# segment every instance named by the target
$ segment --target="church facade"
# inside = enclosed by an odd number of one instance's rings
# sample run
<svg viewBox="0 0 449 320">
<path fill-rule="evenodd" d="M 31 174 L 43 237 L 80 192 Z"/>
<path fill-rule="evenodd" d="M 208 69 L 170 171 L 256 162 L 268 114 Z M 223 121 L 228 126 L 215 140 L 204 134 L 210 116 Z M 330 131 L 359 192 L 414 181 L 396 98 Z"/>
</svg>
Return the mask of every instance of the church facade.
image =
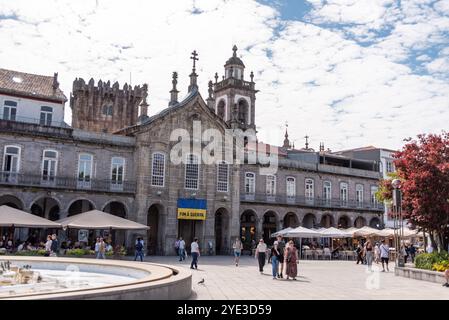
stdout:
<svg viewBox="0 0 449 320">
<path fill-rule="evenodd" d="M 209 82 L 207 99 L 203 99 L 198 89 L 196 67 L 197 55 L 194 51 L 192 58 L 194 63 L 187 96 L 178 102 L 177 73 L 173 74 L 169 106 L 156 115 L 148 116 L 147 86 L 123 86 L 91 80 L 86 84 L 82 79 L 74 80 L 70 103 L 73 113 L 72 126 L 58 126 L 14 120 L 7 118 L 0 119 L 0 205 L 5 204 L 54 220 L 94 209 L 101 210 L 151 226 L 148 232 L 116 232 L 114 241 L 131 247 L 136 237 L 143 236 L 149 254 L 174 254 L 173 244 L 180 235 L 189 243 L 197 236 L 203 250 L 215 254 L 230 254 L 234 238 L 241 237 L 248 249 L 252 240 L 263 238 L 270 243 L 270 233 L 282 228 L 302 225 L 308 227 L 360 227 L 366 225 L 382 229 L 383 206 L 374 197 L 380 177 L 378 162 L 354 159 L 321 150 L 316 152 L 310 148 L 296 149 L 290 144 L 287 131 L 284 144 L 280 147 L 259 143 L 255 134 L 256 122 L 256 86 L 252 71 L 247 81 L 244 62 L 237 56 L 237 47 L 233 47 L 233 56 L 226 62 L 224 76 Z M 6 107 L 5 101 L 16 100 L 20 109 L 20 97 L 25 94 L 20 87 L 14 86 L 14 90 L 0 91 L 0 104 Z M 267 170 L 267 163 L 260 160 L 258 154 L 264 155 L 265 159 L 275 159 L 275 171 Z M 40 104 L 51 97 L 42 97 L 35 103 Z M 209 157 L 214 161 L 205 161 Z"/>
</svg>

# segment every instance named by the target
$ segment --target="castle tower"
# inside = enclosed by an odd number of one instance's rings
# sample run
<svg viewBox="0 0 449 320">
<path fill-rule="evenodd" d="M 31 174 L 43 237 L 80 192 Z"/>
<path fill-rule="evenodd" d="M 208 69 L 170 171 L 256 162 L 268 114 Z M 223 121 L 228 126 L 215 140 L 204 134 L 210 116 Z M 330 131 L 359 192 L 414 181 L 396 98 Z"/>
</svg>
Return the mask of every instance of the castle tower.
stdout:
<svg viewBox="0 0 449 320">
<path fill-rule="evenodd" d="M 92 78 L 87 85 L 82 78 L 77 78 L 73 83 L 73 87 L 70 102 L 70 106 L 72 110 L 72 128 L 105 133 L 113 133 L 128 126 L 137 124 L 139 113 L 139 104 L 146 98 L 148 89 L 146 84 L 142 87 L 138 86 L 132 87 L 125 84 L 121 90 L 118 82 L 115 82 L 111 88 L 110 82 L 104 83 L 101 79 L 96 87 Z M 147 106 L 145 102 L 142 110 L 145 114 Z"/>
<path fill-rule="evenodd" d="M 214 91 L 215 109 L 216 114 L 227 122 L 233 128 L 239 128 L 243 130 L 250 128 L 255 130 L 255 103 L 257 90 L 255 90 L 254 76 L 252 71 L 250 77 L 252 81 L 245 81 L 244 74 L 245 66 L 241 59 L 237 55 L 237 47 L 233 46 L 233 56 L 225 63 L 225 75 L 222 81 L 218 82 L 218 74 L 215 75 Z"/>
</svg>

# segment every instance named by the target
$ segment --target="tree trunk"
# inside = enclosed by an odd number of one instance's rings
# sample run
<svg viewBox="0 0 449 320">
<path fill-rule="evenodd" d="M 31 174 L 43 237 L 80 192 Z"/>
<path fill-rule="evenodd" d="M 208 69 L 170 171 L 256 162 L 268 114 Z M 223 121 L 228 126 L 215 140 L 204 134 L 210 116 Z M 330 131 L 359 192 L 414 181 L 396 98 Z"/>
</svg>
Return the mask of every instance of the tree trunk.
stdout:
<svg viewBox="0 0 449 320">
<path fill-rule="evenodd" d="M 429 234 L 432 247 L 434 250 L 437 249 L 437 246 L 434 235 L 435 231 L 431 230 L 433 231 L 429 231 Z"/>
</svg>

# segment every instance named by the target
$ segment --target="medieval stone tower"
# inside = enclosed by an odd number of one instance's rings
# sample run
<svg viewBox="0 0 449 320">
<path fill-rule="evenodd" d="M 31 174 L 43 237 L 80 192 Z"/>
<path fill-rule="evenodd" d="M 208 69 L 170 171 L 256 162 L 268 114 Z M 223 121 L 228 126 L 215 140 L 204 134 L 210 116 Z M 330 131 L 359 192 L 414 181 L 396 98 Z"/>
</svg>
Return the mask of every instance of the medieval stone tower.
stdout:
<svg viewBox="0 0 449 320">
<path fill-rule="evenodd" d="M 215 83 L 213 89 L 215 104 L 215 111 L 217 115 L 223 119 L 234 128 L 239 128 L 243 130 L 250 129 L 256 129 L 255 122 L 255 103 L 257 90 L 255 90 L 254 75 L 252 71 L 250 77 L 252 81 L 246 81 L 244 76 L 245 66 L 241 59 L 237 55 L 237 47 L 233 46 L 233 56 L 225 63 L 225 74 L 220 82 L 218 80 L 218 73 L 215 74 Z"/>
<path fill-rule="evenodd" d="M 70 106 L 72 110 L 72 127 L 85 130 L 106 133 L 113 133 L 125 127 L 137 124 L 139 113 L 139 104 L 143 101 L 146 106 L 147 89 L 147 85 L 131 87 L 125 84 L 121 90 L 117 81 L 111 86 L 109 81 L 105 83 L 100 80 L 96 87 L 92 78 L 87 85 L 82 78 L 77 78 L 73 83 L 72 94 L 70 100 Z M 147 112 L 146 107 L 142 105 L 142 114 Z"/>
</svg>

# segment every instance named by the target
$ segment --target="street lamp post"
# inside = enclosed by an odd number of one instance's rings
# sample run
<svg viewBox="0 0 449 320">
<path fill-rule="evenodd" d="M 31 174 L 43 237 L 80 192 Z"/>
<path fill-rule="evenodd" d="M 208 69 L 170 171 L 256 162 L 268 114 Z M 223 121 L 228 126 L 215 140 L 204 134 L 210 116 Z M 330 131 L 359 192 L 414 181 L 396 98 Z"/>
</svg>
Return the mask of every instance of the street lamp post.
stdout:
<svg viewBox="0 0 449 320">
<path fill-rule="evenodd" d="M 404 257 L 402 253 L 401 246 L 401 240 L 403 237 L 403 228 L 402 205 L 402 201 L 401 182 L 399 179 L 395 179 L 392 181 L 393 191 L 393 202 L 394 224 L 394 234 L 396 255 L 396 259 L 395 263 L 396 267 L 404 267 Z"/>
</svg>

